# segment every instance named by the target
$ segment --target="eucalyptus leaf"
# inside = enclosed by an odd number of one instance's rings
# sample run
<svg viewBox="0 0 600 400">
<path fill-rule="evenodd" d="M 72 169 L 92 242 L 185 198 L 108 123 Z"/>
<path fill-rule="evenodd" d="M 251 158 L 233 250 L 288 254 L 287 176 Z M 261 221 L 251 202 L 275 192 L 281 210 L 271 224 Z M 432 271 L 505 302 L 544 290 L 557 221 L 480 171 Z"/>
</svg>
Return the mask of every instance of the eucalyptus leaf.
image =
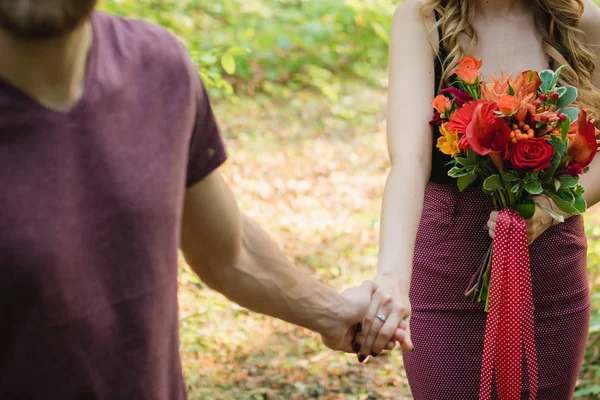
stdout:
<svg viewBox="0 0 600 400">
<path fill-rule="evenodd" d="M 557 87 L 559 88 L 555 88 L 555 90 L 558 94 L 559 92 L 559 97 L 564 95 L 567 91 L 567 87 Z"/>
<path fill-rule="evenodd" d="M 549 90 L 554 89 L 558 82 L 560 75 L 566 66 L 567 65 L 561 65 L 554 73 L 554 75 L 552 79 L 551 85 L 549 89 Z"/>
<path fill-rule="evenodd" d="M 571 123 L 575 121 L 577 121 L 579 114 L 579 108 L 567 107 L 561 110 L 567 117 Z"/>
<path fill-rule="evenodd" d="M 555 75 L 553 71 L 551 70 L 544 70 L 539 73 L 539 76 L 541 80 L 541 92 L 545 92 L 551 89 L 553 80 Z"/>
<path fill-rule="evenodd" d="M 567 85 L 565 94 L 562 95 L 559 99 L 557 103 L 557 108 L 562 110 L 564 108 L 568 106 L 574 102 L 577 97 L 578 92 L 576 88 L 572 86 L 568 86 Z"/>
</svg>

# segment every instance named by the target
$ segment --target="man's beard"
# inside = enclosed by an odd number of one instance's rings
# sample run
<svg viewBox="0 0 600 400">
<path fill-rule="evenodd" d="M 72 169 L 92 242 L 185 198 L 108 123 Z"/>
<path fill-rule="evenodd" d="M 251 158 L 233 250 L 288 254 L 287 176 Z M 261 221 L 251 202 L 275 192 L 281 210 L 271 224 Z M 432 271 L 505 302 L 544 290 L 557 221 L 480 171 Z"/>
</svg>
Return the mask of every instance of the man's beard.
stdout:
<svg viewBox="0 0 600 400">
<path fill-rule="evenodd" d="M 31 40 L 47 39 L 68 34 L 89 17 L 98 0 L 0 0 L 0 27 L 18 39 Z"/>
</svg>

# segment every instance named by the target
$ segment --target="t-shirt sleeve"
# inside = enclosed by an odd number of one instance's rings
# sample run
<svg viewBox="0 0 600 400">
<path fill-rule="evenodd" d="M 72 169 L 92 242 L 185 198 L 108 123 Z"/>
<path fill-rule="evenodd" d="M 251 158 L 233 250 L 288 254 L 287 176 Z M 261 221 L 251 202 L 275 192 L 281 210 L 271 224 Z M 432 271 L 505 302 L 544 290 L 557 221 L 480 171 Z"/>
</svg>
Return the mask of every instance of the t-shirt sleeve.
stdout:
<svg viewBox="0 0 600 400">
<path fill-rule="evenodd" d="M 227 158 L 226 150 L 210 101 L 207 91 L 196 69 L 190 72 L 195 109 L 195 124 L 190 143 L 187 171 L 186 184 L 186 188 L 200 181 L 224 163 Z"/>
</svg>

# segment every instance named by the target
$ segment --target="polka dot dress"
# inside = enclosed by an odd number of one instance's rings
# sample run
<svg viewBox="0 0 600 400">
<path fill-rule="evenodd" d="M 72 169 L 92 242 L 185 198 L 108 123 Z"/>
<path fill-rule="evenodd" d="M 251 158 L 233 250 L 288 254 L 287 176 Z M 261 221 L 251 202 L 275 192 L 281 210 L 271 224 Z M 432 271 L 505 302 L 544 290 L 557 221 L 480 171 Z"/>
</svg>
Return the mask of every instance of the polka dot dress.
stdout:
<svg viewBox="0 0 600 400">
<path fill-rule="evenodd" d="M 479 398 L 484 337 L 487 317 L 482 305 L 463 295 L 471 277 L 482 261 L 491 242 L 485 226 L 493 207 L 489 198 L 478 189 L 468 189 L 461 194 L 454 186 L 429 183 L 426 190 L 421 222 L 416 241 L 410 297 L 412 307 L 411 332 L 415 350 L 404 354 L 404 362 L 414 400 L 475 400 Z M 582 217 L 575 217 L 549 229 L 529 247 L 534 307 L 534 331 L 538 365 L 538 400 L 569 400 L 572 396 L 585 349 L 589 321 L 590 303 L 586 267 L 587 249 Z M 529 383 L 526 371 L 527 357 L 523 354 L 521 364 L 521 399 L 529 399 Z M 499 399 L 494 381 L 493 382 L 492 399 Z M 500 400 L 519 400 L 505 397 Z"/>
</svg>

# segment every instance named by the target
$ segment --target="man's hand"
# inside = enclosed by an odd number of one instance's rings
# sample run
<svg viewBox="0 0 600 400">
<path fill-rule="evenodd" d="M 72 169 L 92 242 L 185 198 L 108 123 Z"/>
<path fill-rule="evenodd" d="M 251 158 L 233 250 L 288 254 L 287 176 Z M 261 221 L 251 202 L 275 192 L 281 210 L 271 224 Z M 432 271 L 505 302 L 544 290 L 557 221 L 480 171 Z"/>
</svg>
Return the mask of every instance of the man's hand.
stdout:
<svg viewBox="0 0 600 400">
<path fill-rule="evenodd" d="M 341 312 L 340 317 L 335 322 L 329 332 L 322 334 L 322 339 L 324 344 L 331 349 L 352 353 L 358 352 L 353 347 L 353 342 L 357 333 L 362 329 L 362 322 L 366 315 L 369 309 L 373 295 L 377 290 L 378 286 L 373 281 L 366 281 L 360 286 L 348 289 L 343 292 L 342 296 L 345 300 L 344 310 L 340 310 Z M 402 341 L 404 334 L 404 330 L 398 329 L 393 337 L 384 348 L 391 351 L 396 345 L 395 341 Z"/>
</svg>

